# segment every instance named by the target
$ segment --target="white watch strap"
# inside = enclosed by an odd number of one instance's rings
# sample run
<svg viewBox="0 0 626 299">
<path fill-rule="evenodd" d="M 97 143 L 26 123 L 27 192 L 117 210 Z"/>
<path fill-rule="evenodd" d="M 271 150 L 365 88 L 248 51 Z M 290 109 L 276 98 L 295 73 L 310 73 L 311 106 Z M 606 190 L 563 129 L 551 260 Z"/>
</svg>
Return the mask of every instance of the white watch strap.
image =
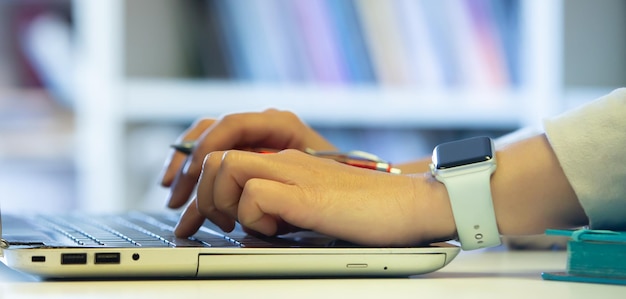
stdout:
<svg viewBox="0 0 626 299">
<path fill-rule="evenodd" d="M 498 229 L 494 211 L 491 193 L 490 182 L 491 171 L 477 171 L 458 175 L 447 176 L 442 181 L 445 185 L 448 193 L 457 229 L 457 234 L 463 250 L 470 250 L 500 245 L 501 241 Z"/>
</svg>

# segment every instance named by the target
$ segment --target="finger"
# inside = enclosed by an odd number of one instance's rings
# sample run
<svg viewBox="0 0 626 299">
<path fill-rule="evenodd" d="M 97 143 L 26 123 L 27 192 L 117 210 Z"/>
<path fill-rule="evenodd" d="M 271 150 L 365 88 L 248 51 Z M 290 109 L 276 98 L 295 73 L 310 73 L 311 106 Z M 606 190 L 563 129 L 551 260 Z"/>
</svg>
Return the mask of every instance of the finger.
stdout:
<svg viewBox="0 0 626 299">
<path fill-rule="evenodd" d="M 179 208 L 184 205 L 188 201 L 196 186 L 197 179 L 199 175 L 199 171 L 192 171 L 188 170 L 191 157 L 186 158 L 186 164 L 182 168 L 177 174 L 171 185 L 169 197 L 167 201 L 167 206 L 174 209 Z"/>
<path fill-rule="evenodd" d="M 194 234 L 202 225 L 206 218 L 200 214 L 197 208 L 196 199 L 194 198 L 191 203 L 187 206 L 185 210 L 181 216 L 175 228 L 174 232 L 177 237 L 186 238 Z"/>
<path fill-rule="evenodd" d="M 267 147 L 277 149 L 285 149 L 290 148 L 303 150 L 309 147 L 317 149 L 330 149 L 334 148 L 326 140 L 305 124 L 293 113 L 286 111 L 279 111 L 272 108 L 260 113 L 245 113 L 233 114 L 225 116 L 220 119 L 201 137 L 207 140 L 198 145 L 199 149 L 205 153 L 217 150 L 225 150 L 246 148 L 251 146 L 260 147 Z"/>
<path fill-rule="evenodd" d="M 192 127 L 186 137 L 194 136 L 201 132 L 194 149 L 178 172 L 172 182 L 170 195 L 166 205 L 171 208 L 179 208 L 187 202 L 194 189 L 201 171 L 205 155 L 218 150 L 225 150 L 242 147 L 258 146 L 265 147 L 282 148 L 290 143 L 291 134 L 282 135 L 288 132 L 285 128 L 294 127 L 285 125 L 281 118 L 275 118 L 279 121 L 269 121 L 267 113 L 240 113 L 226 116 L 217 121 L 209 120 L 202 120 Z M 173 161 L 171 168 L 179 164 Z"/>
<path fill-rule="evenodd" d="M 258 177 L 268 177 L 267 171 L 268 165 L 267 155 L 263 156 L 259 154 L 232 150 L 223 153 L 219 162 L 219 167 L 216 168 L 215 177 L 213 185 L 212 195 L 207 193 L 207 197 L 211 196 L 213 207 L 222 213 L 236 220 L 238 214 L 237 209 L 244 185 L 248 179 Z M 216 165 L 216 162 L 210 164 Z M 213 158 L 217 159 L 217 155 Z"/>
<path fill-rule="evenodd" d="M 240 159 L 242 155 L 242 152 L 231 151 L 227 151 L 222 154 L 220 162 L 220 166 L 215 176 L 214 188 L 212 192 L 213 203 L 214 207 L 222 213 L 227 215 L 233 219 L 237 220 L 237 207 L 239 203 L 239 198 L 244 187 L 232 177 L 241 174 L 233 173 L 233 170 L 237 171 L 240 168 L 236 165 L 242 163 Z"/>
<path fill-rule="evenodd" d="M 278 210 L 269 210 L 267 214 L 254 214 L 253 219 L 247 218 L 243 221 L 240 217 L 249 215 L 252 213 L 240 211 L 244 203 L 239 201 L 247 197 L 253 198 L 245 205 L 250 205 L 255 202 L 255 196 L 263 198 L 265 189 L 259 188 L 260 195 L 253 195 L 256 191 L 250 192 L 257 187 L 258 182 L 279 183 L 290 187 L 293 179 L 298 179 L 301 166 L 288 161 L 288 155 L 294 157 L 298 155 L 309 157 L 302 153 L 294 151 L 286 151 L 273 155 L 267 155 L 238 151 L 229 151 L 224 153 L 219 170 L 215 179 L 213 195 L 215 207 L 221 212 L 228 215 L 234 219 L 236 219 L 246 227 L 251 222 L 265 234 L 274 234 L 278 232 L 285 232 L 294 228 L 283 223 L 283 212 Z M 287 222 L 300 228 L 302 224 L 308 224 L 304 218 L 299 219 L 290 215 Z M 280 196 L 289 198 L 300 198 L 299 187 Z M 296 201 L 281 203 L 292 208 Z M 259 206 L 255 208 L 257 212 L 262 211 Z M 271 191 L 270 197 L 276 195 Z"/>
<path fill-rule="evenodd" d="M 182 168 L 182 167 L 186 160 L 186 155 L 172 149 L 166 159 L 161 177 L 161 184 L 165 187 L 171 186 L 175 178 Z M 197 140 L 207 128 L 211 126 L 216 121 L 212 119 L 199 119 L 192 126 L 183 132 L 175 142 L 180 143 L 186 141 Z"/>
<path fill-rule="evenodd" d="M 228 115 L 217 121 L 205 120 L 199 125 L 193 128 L 189 136 L 197 134 L 196 127 L 203 128 L 210 122 L 209 127 L 202 131 L 196 147 L 179 173 L 171 184 L 173 188 L 168 201 L 168 206 L 175 208 L 183 205 L 189 198 L 194 189 L 190 187 L 195 184 L 200 173 L 205 155 L 213 151 L 253 147 L 268 147 L 278 149 L 292 148 L 303 150 L 308 147 L 319 149 L 330 149 L 334 147 L 313 130 L 300 121 L 296 115 L 290 112 L 280 111 L 270 109 L 261 113 L 244 113 Z M 179 165 L 174 161 L 170 165 Z"/>
<path fill-rule="evenodd" d="M 203 164 L 203 169 L 198 182 L 197 196 L 196 197 L 197 209 L 200 214 L 207 218 L 218 226 L 223 230 L 228 232 L 234 229 L 235 218 L 223 213 L 217 209 L 214 203 L 214 192 L 215 178 L 219 168 L 220 168 L 222 152 L 213 152 L 207 155 Z"/>
<path fill-rule="evenodd" d="M 301 195 L 298 188 L 294 186 L 270 180 L 260 179 L 251 179 L 246 182 L 239 204 L 238 211 L 238 218 L 241 225 L 269 236 L 280 234 L 293 230 L 293 226 L 306 229 L 313 229 L 313 223 L 307 214 L 308 208 L 302 204 Z M 285 226 L 285 222 L 290 224 Z"/>
</svg>

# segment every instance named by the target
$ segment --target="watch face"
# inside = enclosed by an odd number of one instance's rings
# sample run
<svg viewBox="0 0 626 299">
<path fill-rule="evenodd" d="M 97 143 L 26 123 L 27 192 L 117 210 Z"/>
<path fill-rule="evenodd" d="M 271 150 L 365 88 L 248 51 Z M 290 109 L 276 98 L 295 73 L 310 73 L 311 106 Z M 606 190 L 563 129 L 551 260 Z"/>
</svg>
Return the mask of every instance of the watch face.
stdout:
<svg viewBox="0 0 626 299">
<path fill-rule="evenodd" d="M 433 154 L 433 163 L 437 169 L 442 169 L 480 162 L 487 161 L 493 158 L 492 143 L 490 137 L 475 137 L 471 138 L 452 142 L 443 143 L 435 147 Z"/>
</svg>

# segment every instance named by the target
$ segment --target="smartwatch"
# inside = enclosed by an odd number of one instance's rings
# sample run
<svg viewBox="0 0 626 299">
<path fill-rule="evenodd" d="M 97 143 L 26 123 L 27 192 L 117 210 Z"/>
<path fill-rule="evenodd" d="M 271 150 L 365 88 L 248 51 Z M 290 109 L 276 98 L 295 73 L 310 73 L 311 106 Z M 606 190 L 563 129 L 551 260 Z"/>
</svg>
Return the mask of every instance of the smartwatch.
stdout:
<svg viewBox="0 0 626 299">
<path fill-rule="evenodd" d="M 444 184 L 448 193 L 457 230 L 458 239 L 463 250 L 472 250 L 500 245 L 501 241 L 494 212 L 490 184 L 490 178 L 496 168 L 496 164 L 494 144 L 490 137 L 475 137 L 441 144 L 434 148 L 430 167 L 432 175 L 440 182 Z"/>
</svg>

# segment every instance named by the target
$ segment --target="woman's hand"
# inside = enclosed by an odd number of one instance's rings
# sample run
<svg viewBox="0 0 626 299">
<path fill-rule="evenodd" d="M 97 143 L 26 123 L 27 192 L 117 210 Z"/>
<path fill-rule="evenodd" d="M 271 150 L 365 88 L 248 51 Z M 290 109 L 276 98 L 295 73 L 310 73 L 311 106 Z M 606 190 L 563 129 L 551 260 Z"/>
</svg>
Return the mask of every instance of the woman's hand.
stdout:
<svg viewBox="0 0 626 299">
<path fill-rule="evenodd" d="M 398 175 L 358 168 L 342 164 L 332 160 L 315 157 L 297 150 L 287 150 L 274 154 L 261 154 L 235 150 L 225 151 L 215 151 L 206 156 L 198 185 L 196 201 L 188 206 L 176 228 L 177 236 L 188 236 L 196 232 L 206 217 L 225 231 L 231 231 L 236 220 L 245 228 L 267 235 L 281 234 L 297 229 L 307 229 L 361 244 L 400 246 L 451 238 L 455 229 L 445 191 L 441 185 L 428 176 L 422 175 L 412 176 Z"/>
<path fill-rule="evenodd" d="M 205 156 L 213 151 L 262 147 L 280 150 L 289 148 L 302 150 L 309 148 L 316 150 L 335 150 L 334 146 L 305 124 L 293 113 L 271 109 L 258 113 L 244 113 L 227 115 L 219 119 L 202 119 L 197 121 L 185 132 L 179 137 L 178 142 L 193 140 L 198 141 L 191 155 L 187 155 L 173 151 L 165 164 L 161 182 L 162 185 L 171 189 L 167 205 L 171 208 L 178 208 L 183 206 L 189 199 L 194 189 L 199 176 Z"/>
<path fill-rule="evenodd" d="M 197 196 L 187 207 L 176 229 L 176 234 L 182 237 L 193 235 L 207 217 L 227 232 L 233 229 L 235 221 L 239 221 L 246 229 L 269 235 L 281 234 L 300 229 L 309 229 L 354 242 L 375 245 L 407 245 L 452 236 L 454 229 L 451 214 L 447 219 L 449 225 L 438 225 L 447 218 L 431 219 L 435 206 L 450 215 L 448 202 L 444 200 L 415 201 L 416 197 L 433 199 L 432 190 L 446 191 L 428 177 L 419 174 L 414 177 L 396 175 L 348 166 L 331 160 L 311 156 L 302 152 L 307 148 L 332 151 L 337 149 L 292 113 L 275 110 L 268 110 L 260 113 L 244 113 L 228 115 L 218 119 L 203 119 L 196 122 L 179 138 L 178 142 L 196 140 L 196 145 L 190 156 L 173 151 L 166 163 L 161 185 L 172 188 L 167 206 L 176 209 L 186 204 L 198 183 Z M 270 148 L 279 150 L 290 149 L 276 154 L 261 154 L 231 149 L 247 149 L 256 147 Z M 416 188 L 415 184 L 425 185 Z"/>
</svg>

